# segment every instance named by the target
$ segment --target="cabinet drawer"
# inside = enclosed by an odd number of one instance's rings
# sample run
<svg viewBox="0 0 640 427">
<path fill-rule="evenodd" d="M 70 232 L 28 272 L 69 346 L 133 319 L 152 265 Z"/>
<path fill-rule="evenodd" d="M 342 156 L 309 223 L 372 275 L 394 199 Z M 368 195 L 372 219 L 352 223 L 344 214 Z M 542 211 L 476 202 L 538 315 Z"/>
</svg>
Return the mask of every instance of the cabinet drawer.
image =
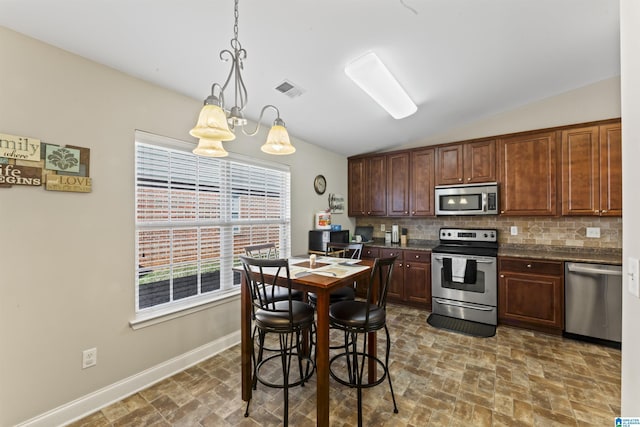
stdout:
<svg viewBox="0 0 640 427">
<path fill-rule="evenodd" d="M 430 263 L 431 261 L 431 251 L 416 251 L 404 250 L 404 262 L 412 261 L 416 261 Z"/>
<path fill-rule="evenodd" d="M 381 249 L 380 252 L 380 257 L 383 258 L 397 256 L 397 260 L 399 261 L 403 260 L 403 251 L 400 249 Z"/>
<path fill-rule="evenodd" d="M 562 276 L 564 273 L 564 269 L 563 262 L 555 261 L 547 261 L 536 259 L 512 258 L 500 258 L 499 263 L 499 272 L 531 273 L 535 274 L 557 276 Z"/>
<path fill-rule="evenodd" d="M 376 258 L 380 257 L 380 248 L 366 247 L 366 245 L 363 249 L 361 257 L 364 258 Z"/>
</svg>

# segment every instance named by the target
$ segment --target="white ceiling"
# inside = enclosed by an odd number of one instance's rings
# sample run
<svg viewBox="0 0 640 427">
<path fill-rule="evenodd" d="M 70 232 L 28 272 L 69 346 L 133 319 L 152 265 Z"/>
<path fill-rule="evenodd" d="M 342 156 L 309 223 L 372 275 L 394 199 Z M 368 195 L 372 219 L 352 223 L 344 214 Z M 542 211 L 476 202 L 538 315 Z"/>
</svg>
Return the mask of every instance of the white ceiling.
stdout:
<svg viewBox="0 0 640 427">
<path fill-rule="evenodd" d="M 276 104 L 292 135 L 346 156 L 386 149 L 417 141 L 531 102 L 619 75 L 619 0 L 244 0 L 240 2 L 239 39 L 248 54 L 243 75 L 250 95 L 246 116 L 256 120 L 263 104 Z M 200 100 L 208 96 L 212 83 L 225 81 L 229 64 L 219 61 L 219 51 L 228 48 L 233 34 L 233 0 L 0 0 L 0 24 L 129 74 Z M 376 51 L 418 106 L 418 113 L 401 120 L 394 120 L 344 75 L 343 65 L 368 50 Z M 285 79 L 303 87 L 305 94 L 292 99 L 273 89 Z M 275 118 L 268 114 L 265 124 Z M 232 95 L 226 94 L 227 106 Z"/>
</svg>

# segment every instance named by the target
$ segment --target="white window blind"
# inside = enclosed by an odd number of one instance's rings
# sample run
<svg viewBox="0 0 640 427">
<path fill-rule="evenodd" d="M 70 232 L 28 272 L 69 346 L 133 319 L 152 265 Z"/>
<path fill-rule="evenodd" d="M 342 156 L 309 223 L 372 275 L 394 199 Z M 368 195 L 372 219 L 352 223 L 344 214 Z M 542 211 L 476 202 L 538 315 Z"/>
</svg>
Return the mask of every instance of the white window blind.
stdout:
<svg viewBox="0 0 640 427">
<path fill-rule="evenodd" d="M 190 152 L 191 146 L 181 142 L 136 131 L 136 259 L 137 263 L 136 286 L 136 307 L 139 312 L 200 301 L 207 302 L 224 292 L 239 288 L 241 274 L 232 268 L 240 265 L 238 255 L 244 254 L 244 246 L 275 241 L 282 257 L 290 257 L 290 172 L 279 165 L 260 164 L 239 157 L 209 158 L 196 156 Z"/>
</svg>

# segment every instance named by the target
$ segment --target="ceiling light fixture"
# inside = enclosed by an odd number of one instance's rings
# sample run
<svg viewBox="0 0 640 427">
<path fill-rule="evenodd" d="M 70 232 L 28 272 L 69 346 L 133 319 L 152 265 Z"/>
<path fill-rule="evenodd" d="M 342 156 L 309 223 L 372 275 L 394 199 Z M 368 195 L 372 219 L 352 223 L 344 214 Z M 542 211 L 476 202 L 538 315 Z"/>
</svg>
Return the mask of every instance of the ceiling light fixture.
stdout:
<svg viewBox="0 0 640 427">
<path fill-rule="evenodd" d="M 265 143 L 260 149 L 264 152 L 270 154 L 283 155 L 295 153 L 295 147 L 291 144 L 287 130 L 277 107 L 270 105 L 263 107 L 255 130 L 249 133 L 243 128 L 247 123 L 243 112 L 248 100 L 248 92 L 242 77 L 243 61 L 247 57 L 247 53 L 238 39 L 238 0 L 234 0 L 234 36 L 230 43 L 232 50 L 226 49 L 222 50 L 219 55 L 222 61 L 231 61 L 231 67 L 226 80 L 222 86 L 217 83 L 212 84 L 211 93 L 205 100 L 196 125 L 189 133 L 194 137 L 199 138 L 199 144 L 192 152 L 197 155 L 212 157 L 223 157 L 228 155 L 222 145 L 222 141 L 230 141 L 235 139 L 234 129 L 238 126 L 246 136 L 255 136 L 260 128 L 260 123 L 266 110 L 270 108 L 275 110 L 276 118 Z M 226 112 L 224 105 L 224 92 L 232 80 L 234 84 L 234 105 Z M 216 87 L 219 93 L 216 97 Z"/>
<path fill-rule="evenodd" d="M 370 51 L 357 58 L 345 66 L 345 74 L 350 78 L 365 92 L 372 98 L 395 119 L 401 119 L 409 116 L 417 111 L 417 107 L 405 91 L 384 64 L 375 53 Z"/>
</svg>

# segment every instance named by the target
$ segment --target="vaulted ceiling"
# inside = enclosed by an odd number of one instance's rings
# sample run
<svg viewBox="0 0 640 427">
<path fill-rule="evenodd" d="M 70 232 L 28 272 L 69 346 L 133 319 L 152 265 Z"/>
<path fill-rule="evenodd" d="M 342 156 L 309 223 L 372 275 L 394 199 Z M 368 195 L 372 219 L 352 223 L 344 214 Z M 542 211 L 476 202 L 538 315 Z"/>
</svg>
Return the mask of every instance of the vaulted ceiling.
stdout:
<svg viewBox="0 0 640 427">
<path fill-rule="evenodd" d="M 377 151 L 417 141 L 532 102 L 619 75 L 619 3 L 612 0 L 241 0 L 239 6 L 239 39 L 247 53 L 243 73 L 250 97 L 245 115 L 256 121 L 263 104 L 277 105 L 291 135 L 345 155 Z M 210 92 L 212 83 L 225 81 L 229 65 L 219 59 L 219 51 L 229 48 L 233 32 L 233 0 L 4 0 L 0 2 L 1 25 L 140 78 L 197 99 L 204 99 Z M 368 50 L 375 50 L 418 106 L 417 114 L 395 121 L 344 75 L 344 65 Z M 286 79 L 304 92 L 292 98 L 274 89 Z M 274 120 L 268 113 L 264 123 Z"/>
</svg>

